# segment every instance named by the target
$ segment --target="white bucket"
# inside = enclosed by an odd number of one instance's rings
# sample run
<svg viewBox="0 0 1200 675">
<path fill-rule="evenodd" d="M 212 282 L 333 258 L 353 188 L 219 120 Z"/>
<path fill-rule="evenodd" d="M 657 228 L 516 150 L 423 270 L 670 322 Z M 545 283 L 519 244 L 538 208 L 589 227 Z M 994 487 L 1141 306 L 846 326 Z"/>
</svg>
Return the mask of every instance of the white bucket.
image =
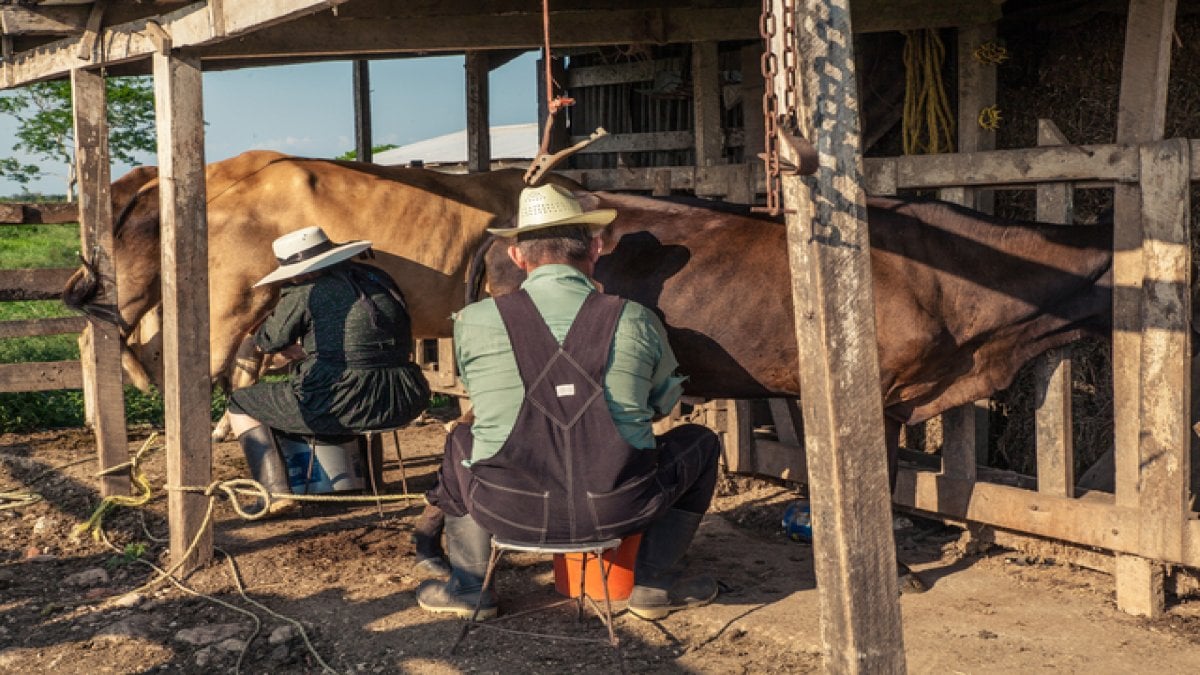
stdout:
<svg viewBox="0 0 1200 675">
<path fill-rule="evenodd" d="M 291 489 L 294 494 L 317 494 L 361 490 L 368 486 L 364 452 L 365 440 L 362 436 L 331 438 L 305 438 L 277 433 L 276 440 L 285 459 Z"/>
</svg>

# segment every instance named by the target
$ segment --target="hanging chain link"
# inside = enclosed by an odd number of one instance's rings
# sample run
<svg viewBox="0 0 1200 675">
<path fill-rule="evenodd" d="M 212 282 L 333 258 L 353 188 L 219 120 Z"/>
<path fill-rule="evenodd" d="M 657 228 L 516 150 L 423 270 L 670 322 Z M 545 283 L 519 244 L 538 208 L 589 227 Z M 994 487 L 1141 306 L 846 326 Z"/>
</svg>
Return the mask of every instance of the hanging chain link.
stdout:
<svg viewBox="0 0 1200 675">
<path fill-rule="evenodd" d="M 786 128 L 795 128 L 798 93 L 795 88 L 799 59 L 795 22 L 797 14 L 794 0 L 782 0 L 782 17 L 776 17 L 773 6 L 776 0 L 764 0 L 760 23 L 760 32 L 764 40 L 764 50 L 761 60 L 761 69 L 764 82 L 763 106 L 764 124 L 764 152 L 761 156 L 764 162 L 767 203 L 765 207 L 756 207 L 752 210 L 776 216 L 785 212 L 782 205 L 782 174 L 796 169 L 781 160 L 779 148 L 781 124 Z M 776 90 L 781 64 L 783 70 L 784 90 L 782 94 L 782 110 L 780 97 Z M 779 29 L 783 30 L 781 54 L 775 51 L 775 38 Z"/>
</svg>

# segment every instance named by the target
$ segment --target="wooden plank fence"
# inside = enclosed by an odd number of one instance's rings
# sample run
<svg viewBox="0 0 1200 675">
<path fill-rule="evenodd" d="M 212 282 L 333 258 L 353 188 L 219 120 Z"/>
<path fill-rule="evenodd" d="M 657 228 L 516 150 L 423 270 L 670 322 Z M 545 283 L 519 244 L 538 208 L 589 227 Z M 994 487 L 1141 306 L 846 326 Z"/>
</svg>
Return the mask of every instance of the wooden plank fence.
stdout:
<svg viewBox="0 0 1200 675">
<path fill-rule="evenodd" d="M 0 393 L 76 389 L 83 388 L 82 369 L 79 361 L 0 364 Z M 29 268 L 0 270 L 0 302 L 57 299 L 75 268 Z M 14 203 L 0 203 L 0 227 L 27 224 L 69 224 L 78 221 L 78 207 L 76 203 Z M 0 321 L 0 339 L 34 337 L 82 332 L 88 323 L 85 317 L 70 317 Z"/>
</svg>

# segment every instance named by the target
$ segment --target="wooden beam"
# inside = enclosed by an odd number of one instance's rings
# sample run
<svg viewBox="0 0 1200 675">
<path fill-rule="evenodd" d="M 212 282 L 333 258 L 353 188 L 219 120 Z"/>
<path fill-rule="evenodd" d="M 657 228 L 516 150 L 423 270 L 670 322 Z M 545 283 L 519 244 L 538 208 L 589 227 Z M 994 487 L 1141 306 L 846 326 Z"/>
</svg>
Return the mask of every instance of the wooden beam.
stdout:
<svg viewBox="0 0 1200 675">
<path fill-rule="evenodd" d="M 468 173 L 486 172 L 491 169 L 490 126 L 489 77 L 491 71 L 489 53 L 481 51 L 468 51 L 465 60 L 467 140 L 468 144 Z"/>
<path fill-rule="evenodd" d="M 67 281 L 76 270 L 72 268 L 30 268 L 0 270 L 0 301 L 34 300 L 59 298 Z"/>
<path fill-rule="evenodd" d="M 822 648 L 826 671 L 845 673 L 905 673 L 887 470 L 884 454 L 883 421 L 875 331 L 854 60 L 848 0 L 802 0 L 796 4 L 797 77 L 799 134 L 816 140 L 821 166 L 813 177 L 786 176 L 783 180 L 784 205 L 792 211 L 786 217 L 799 359 L 814 534 L 814 565 L 820 593 Z M 775 15 L 782 16 L 784 1 L 772 0 Z M 819 117 L 820 133 L 813 127 Z"/>
<path fill-rule="evenodd" d="M 0 364 L 0 392 L 5 393 L 55 390 L 64 389 L 80 389 L 82 385 L 80 361 L 62 361 L 60 362 L 40 362 L 5 364 Z"/>
<path fill-rule="evenodd" d="M 78 204 L 73 202 L 51 203 L 0 203 L 0 225 L 7 224 L 65 224 L 78 222 Z"/>
<path fill-rule="evenodd" d="M 1034 148 L 1019 150 L 1000 150 L 938 155 L 917 155 L 884 160 L 867 160 L 868 165 L 895 161 L 896 188 L 968 186 L 989 186 L 1051 182 L 1066 180 L 1109 180 L 1121 182 L 1136 182 L 1138 175 L 1136 148 L 1124 145 L 1099 145 Z"/>
<path fill-rule="evenodd" d="M 1071 350 L 1068 346 L 1051 350 L 1039 357 L 1037 364 L 1035 426 L 1038 488 L 1041 493 L 1072 498 L 1075 492 L 1074 459 L 1072 428 L 1071 371 Z M 1037 187 L 1037 221 L 1069 224 L 1073 222 L 1073 191 L 1069 183 L 1047 183 Z M 1040 146 L 1065 145 L 1069 142 L 1054 123 L 1041 118 L 1038 122 L 1038 142 Z"/>
<path fill-rule="evenodd" d="M 720 85 L 720 76 L 718 60 L 718 46 L 716 42 L 693 43 L 691 69 L 692 81 L 694 130 L 695 138 L 695 166 L 700 167 L 708 167 L 724 163 L 721 116 Z"/>
<path fill-rule="evenodd" d="M 1141 343 L 1141 389 L 1139 451 L 1139 507 L 1142 513 L 1139 545 L 1142 556 L 1176 561 L 1182 557 L 1184 525 L 1190 514 L 1190 368 L 1191 266 L 1190 243 L 1189 153 L 1186 141 L 1175 139 L 1142 146 L 1141 210 L 1144 239 L 1144 272 L 1142 310 L 1145 325 L 1154 327 L 1143 332 Z"/>
<path fill-rule="evenodd" d="M 87 324 L 87 319 L 81 316 L 7 321 L 0 322 L 0 339 L 7 338 L 40 336 L 78 333 L 82 332 Z"/>
<path fill-rule="evenodd" d="M 901 468 L 894 500 L 900 505 L 957 519 L 992 525 L 1030 534 L 1066 540 L 1077 544 L 1098 547 L 1119 552 L 1137 551 L 1138 511 L 1114 505 L 1111 496 L 1093 492 L 1078 498 L 1058 497 L 1020 488 L 990 483 L 956 480 L 927 471 L 916 471 Z"/>
<path fill-rule="evenodd" d="M 107 4 L 107 0 L 95 0 L 92 4 L 82 37 L 79 43 L 78 59 L 89 60 L 92 56 L 95 49 Z"/>
<path fill-rule="evenodd" d="M 543 43 L 541 15 L 537 13 L 485 14 L 473 9 L 461 15 L 347 17 L 310 17 L 205 49 L 204 59 L 386 54 L 413 52 L 460 52 L 471 50 L 537 49 Z M 637 43 L 664 44 L 727 40 L 750 40 L 758 38 L 758 6 L 756 7 L 593 9 L 585 11 L 555 12 L 552 17 L 551 46 L 557 48 Z"/>
<path fill-rule="evenodd" d="M 688 131 L 664 131 L 660 132 L 626 133 L 608 134 L 581 150 L 578 154 L 595 154 L 625 152 L 639 152 L 673 150 L 680 150 L 692 148 L 695 142 L 693 133 Z M 587 139 L 588 135 L 570 136 L 570 143 L 574 144 Z"/>
<path fill-rule="evenodd" d="M 373 159 L 373 143 L 370 88 L 370 61 L 363 59 L 357 59 L 352 62 L 352 81 L 355 137 L 356 157 L 358 161 L 370 163 Z"/>
<path fill-rule="evenodd" d="M 7 5 L 0 8 L 0 31 L 11 36 L 40 36 L 79 35 L 86 29 L 90 14 L 87 1 L 71 5 Z M 197 0 L 160 1 L 156 2 L 110 2 L 104 11 L 110 24 L 129 22 L 181 7 Z"/>
<path fill-rule="evenodd" d="M 1113 322 L 1112 355 L 1114 397 L 1115 489 L 1118 505 L 1137 508 L 1141 500 L 1139 443 L 1141 401 L 1142 329 L 1141 287 L 1144 270 L 1142 259 L 1142 195 L 1137 185 L 1116 185 L 1114 192 Z M 1130 0 L 1127 20 L 1116 136 L 1117 143 L 1142 143 L 1161 139 L 1164 133 L 1171 48 L 1177 2 L 1173 0 Z M 1117 607 L 1134 614 L 1156 616 L 1163 612 L 1162 567 L 1144 558 L 1117 559 Z"/>
<path fill-rule="evenodd" d="M 99 71 L 74 70 L 71 75 L 76 169 L 79 182 L 79 209 L 81 249 L 85 258 L 93 264 L 100 280 L 100 295 L 104 303 L 118 306 L 115 270 L 112 255 L 114 242 L 105 79 Z M 121 335 L 116 325 L 100 322 L 89 322 L 80 339 L 81 362 L 85 401 L 96 440 L 99 470 L 104 471 L 128 460 L 128 439 L 126 429 L 121 358 Z M 129 474 L 103 476 L 100 480 L 100 495 L 129 495 L 131 485 Z"/>
<path fill-rule="evenodd" d="M 680 58 L 644 60 L 594 66 L 571 67 L 567 72 L 567 88 L 602 86 L 606 85 L 653 81 L 658 72 L 670 72 L 677 73 L 681 71 L 683 62 Z M 761 53 L 761 47 L 757 50 Z"/>
<path fill-rule="evenodd" d="M 154 61 L 160 195 L 161 260 L 163 323 L 165 425 L 167 432 L 167 479 L 169 487 L 207 486 L 212 479 L 210 427 L 211 382 L 209 372 L 208 248 L 205 197 L 204 135 L 202 84 L 199 58 L 193 54 L 155 54 Z M 182 564 L 181 573 L 185 574 L 212 559 L 212 524 L 202 529 L 208 498 L 203 495 L 176 490 L 169 491 L 170 550 L 173 564 Z M 195 541 L 193 552 L 184 557 Z"/>
<path fill-rule="evenodd" d="M 757 155 L 764 152 L 764 127 L 763 106 L 764 80 L 761 69 L 761 59 L 764 51 L 760 44 L 753 44 L 742 48 L 740 54 L 742 80 L 741 89 L 744 130 L 743 161 L 747 163 L 761 162 Z"/>
<path fill-rule="evenodd" d="M 78 58 L 83 37 L 68 38 L 43 45 L 34 50 L 14 54 L 13 59 L 3 64 L 2 88 L 9 88 L 38 81 L 63 77 L 75 68 L 113 65 L 147 57 L 156 51 L 155 43 L 147 32 L 147 23 L 144 19 L 111 25 L 101 32 L 100 47 L 86 59 Z M 215 33 L 213 17 L 206 3 L 196 3 L 160 16 L 157 22 L 171 37 L 175 48 L 194 47 L 210 44 L 227 36 L 238 36 L 340 4 L 347 0 L 222 0 L 225 31 L 223 35 Z"/>
</svg>

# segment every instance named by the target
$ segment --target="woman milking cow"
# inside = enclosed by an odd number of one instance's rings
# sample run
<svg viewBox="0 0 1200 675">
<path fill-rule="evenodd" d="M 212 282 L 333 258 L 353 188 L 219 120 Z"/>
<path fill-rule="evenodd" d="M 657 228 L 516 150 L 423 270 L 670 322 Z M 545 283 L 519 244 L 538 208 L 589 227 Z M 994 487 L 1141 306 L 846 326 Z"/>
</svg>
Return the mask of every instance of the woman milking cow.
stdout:
<svg viewBox="0 0 1200 675">
<path fill-rule="evenodd" d="M 272 494 L 292 493 L 285 459 L 279 448 L 276 432 L 303 437 L 358 435 L 368 431 L 395 428 L 408 423 L 429 406 L 430 389 L 420 369 L 411 359 L 413 343 L 410 321 L 403 296 L 393 280 L 378 268 L 353 260 L 369 252 L 370 241 L 331 242 L 320 227 L 308 227 L 279 237 L 272 245 L 279 267 L 256 283 L 255 287 L 280 285 L 279 302 L 252 334 L 256 347 L 267 354 L 282 354 L 294 361 L 288 381 L 262 382 L 232 392 L 229 405 L 231 427 L 240 443 L 253 477 Z M 295 500 L 280 499 L 269 502 L 270 515 L 295 510 Z"/>
</svg>

